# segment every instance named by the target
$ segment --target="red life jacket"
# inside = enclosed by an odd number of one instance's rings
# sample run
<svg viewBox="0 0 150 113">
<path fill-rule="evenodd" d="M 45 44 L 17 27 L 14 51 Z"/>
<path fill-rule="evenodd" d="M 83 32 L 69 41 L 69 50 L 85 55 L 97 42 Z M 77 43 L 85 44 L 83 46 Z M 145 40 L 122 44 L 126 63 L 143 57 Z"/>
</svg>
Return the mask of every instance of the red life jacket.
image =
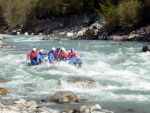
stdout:
<svg viewBox="0 0 150 113">
<path fill-rule="evenodd" d="M 58 53 L 55 51 L 51 50 L 48 54 L 48 56 L 51 52 L 53 55 L 53 60 L 54 60 L 58 57 Z"/>
<path fill-rule="evenodd" d="M 69 52 L 68 56 L 70 57 L 68 58 L 77 58 L 77 56 L 75 52 L 74 51 L 70 51 L 72 52 Z"/>
<path fill-rule="evenodd" d="M 56 58 L 58 54 L 57 52 L 53 52 L 54 58 Z"/>
<path fill-rule="evenodd" d="M 64 58 L 68 59 L 68 55 L 63 51 L 62 50 L 59 54 L 59 58 L 62 57 L 60 58 Z"/>
<path fill-rule="evenodd" d="M 32 51 L 28 53 L 27 58 L 30 58 L 31 60 L 35 60 L 38 54 L 37 50 L 36 52 Z"/>
</svg>

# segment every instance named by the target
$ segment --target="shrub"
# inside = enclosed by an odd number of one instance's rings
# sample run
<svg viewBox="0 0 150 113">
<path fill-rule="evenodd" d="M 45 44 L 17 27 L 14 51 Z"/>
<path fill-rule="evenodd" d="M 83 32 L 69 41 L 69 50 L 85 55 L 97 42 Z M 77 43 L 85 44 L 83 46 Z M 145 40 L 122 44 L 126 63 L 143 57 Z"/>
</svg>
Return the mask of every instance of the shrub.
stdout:
<svg viewBox="0 0 150 113">
<path fill-rule="evenodd" d="M 66 3 L 65 1 L 63 5 L 64 11 L 65 13 L 63 14 L 76 14 L 84 12 L 83 11 L 82 7 L 83 9 L 83 2 L 82 2 L 79 0 L 68 0 Z"/>
<path fill-rule="evenodd" d="M 139 24 L 146 25 L 144 24 L 149 24 L 150 23 L 149 19 L 150 21 L 150 0 L 144 0 L 142 3 L 140 12 L 141 18 L 142 16 L 141 23 Z"/>
<path fill-rule="evenodd" d="M 32 6 L 31 1 L 34 1 L 32 0 L 24 0 L 26 1 L 18 0 L 13 1 L 11 0 L 7 0 L 7 2 L 4 0 L 0 0 L 0 2 L 2 10 L 2 14 L 4 18 L 4 20 L 9 27 L 11 28 L 20 27 L 24 25 L 26 21 L 27 17 L 27 16 L 30 12 L 30 10 Z"/>
<path fill-rule="evenodd" d="M 140 17 L 138 12 L 140 8 L 140 4 L 141 6 L 140 2 L 131 0 L 126 2 L 124 1 L 122 2 L 118 5 L 117 10 L 119 17 L 119 21 L 118 25 L 119 23 L 118 27 L 119 26 L 123 29 L 131 29 L 135 27 L 138 23 L 140 21 Z"/>
<path fill-rule="evenodd" d="M 117 10 L 115 6 L 114 4 L 113 6 L 113 2 L 112 4 L 110 0 L 106 0 L 106 1 L 100 3 L 100 10 L 98 10 L 98 14 L 106 20 L 105 27 L 106 25 L 106 29 L 107 27 L 109 31 L 112 31 L 118 27 L 118 20 L 119 16 L 117 12 Z"/>
<path fill-rule="evenodd" d="M 100 7 L 101 9 L 102 10 L 98 11 L 101 17 L 102 16 L 106 21 L 106 29 L 107 27 L 109 31 L 110 31 L 120 28 L 124 30 L 128 30 L 133 28 L 138 24 L 139 20 L 140 20 L 138 10 L 139 12 L 140 6 L 140 2 L 132 0 L 128 1 L 122 1 L 116 6 L 110 1 L 112 0 L 107 0 L 104 2 L 100 3 Z"/>
<path fill-rule="evenodd" d="M 85 31 L 84 36 L 83 34 L 84 39 L 93 39 L 94 37 L 94 31 L 89 29 Z"/>
<path fill-rule="evenodd" d="M 2 5 L 0 3 L 0 26 L 1 26 L 5 25 L 4 18 L 3 18 Z"/>
<path fill-rule="evenodd" d="M 52 18 L 54 16 L 59 16 L 63 11 L 63 1 L 61 0 L 37 0 L 34 11 L 33 12 L 33 13 L 36 18 L 34 19 L 45 19 Z"/>
</svg>

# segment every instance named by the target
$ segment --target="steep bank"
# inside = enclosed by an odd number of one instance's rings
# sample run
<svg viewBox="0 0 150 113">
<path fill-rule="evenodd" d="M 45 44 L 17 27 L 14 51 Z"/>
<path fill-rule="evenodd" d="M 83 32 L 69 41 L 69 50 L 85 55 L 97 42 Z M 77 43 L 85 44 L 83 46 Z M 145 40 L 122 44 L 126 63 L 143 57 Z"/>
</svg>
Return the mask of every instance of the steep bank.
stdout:
<svg viewBox="0 0 150 113">
<path fill-rule="evenodd" d="M 62 17 L 49 19 L 45 20 L 40 20 L 42 21 L 33 24 L 33 23 L 28 25 L 24 28 L 21 31 L 22 34 L 26 32 L 30 33 L 28 34 L 33 34 L 37 35 L 38 34 L 49 35 L 53 35 L 62 37 L 75 38 L 79 36 L 79 35 L 83 35 L 88 28 L 89 30 L 89 28 L 93 23 L 97 23 L 98 29 L 101 27 L 102 27 L 102 25 L 99 27 L 100 24 L 103 23 L 104 20 L 100 18 L 99 17 L 97 13 L 93 12 L 90 13 L 92 14 L 88 14 L 74 15 L 66 16 Z M 94 27 L 92 26 L 90 29 L 91 29 Z"/>
<path fill-rule="evenodd" d="M 31 21 L 24 27 L 25 28 L 12 30 L 8 29 L 1 29 L 1 33 L 7 34 L 11 34 L 15 35 L 19 34 L 27 34 L 31 35 L 32 34 L 36 35 L 40 34 L 45 35 L 57 35 L 63 37 L 73 38 L 73 39 L 78 37 L 79 36 L 83 35 L 87 30 L 88 32 L 88 36 L 87 33 L 84 37 L 84 39 L 98 39 L 97 36 L 97 32 L 102 28 L 103 30 L 103 24 L 105 23 L 104 19 L 100 18 L 98 14 L 96 12 L 92 11 L 93 12 L 82 14 L 77 14 L 55 18 L 50 19 L 36 20 Z M 88 31 L 89 30 L 91 31 Z"/>
<path fill-rule="evenodd" d="M 132 31 L 121 31 L 113 32 L 109 33 L 105 27 L 104 24 L 105 23 L 104 19 L 101 18 L 95 13 L 86 15 L 73 15 L 69 17 L 54 18 L 50 20 L 44 20 L 35 26 L 31 27 L 32 26 L 28 26 L 21 32 L 26 32 L 26 31 L 30 34 L 34 33 L 35 34 L 42 34 L 50 36 L 53 36 L 66 37 L 70 39 L 86 39 L 90 40 L 94 39 L 99 40 L 106 40 L 125 41 L 150 41 L 150 25 L 145 26 L 137 29 L 135 29 Z"/>
<path fill-rule="evenodd" d="M 150 25 L 145 26 L 134 30 L 132 31 L 119 31 L 119 30 L 116 32 L 108 32 L 104 25 L 105 24 L 105 20 L 101 18 L 100 18 L 98 14 L 94 12 L 93 12 L 90 14 L 73 15 L 67 16 L 62 17 L 49 19 L 45 20 L 35 21 L 27 25 L 26 27 L 22 28 L 23 29 L 8 31 L 10 30 L 3 30 L 2 33 L 7 34 L 11 34 L 18 35 L 22 34 L 29 35 L 39 35 L 37 34 L 43 35 L 47 35 L 46 40 L 49 39 L 50 36 L 57 36 L 62 38 L 66 37 L 69 39 L 86 39 L 90 40 L 94 39 L 99 40 L 106 40 L 125 41 L 150 41 Z"/>
</svg>

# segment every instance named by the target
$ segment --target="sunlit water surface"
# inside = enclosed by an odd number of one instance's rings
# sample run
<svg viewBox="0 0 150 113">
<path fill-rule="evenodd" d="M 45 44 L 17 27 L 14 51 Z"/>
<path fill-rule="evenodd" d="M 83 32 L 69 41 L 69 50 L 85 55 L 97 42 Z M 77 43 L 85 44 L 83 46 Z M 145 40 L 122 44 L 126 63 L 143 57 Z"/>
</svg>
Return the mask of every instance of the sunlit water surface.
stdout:
<svg viewBox="0 0 150 113">
<path fill-rule="evenodd" d="M 85 98 L 89 100 L 88 104 L 89 103 L 97 103 L 101 105 L 105 108 L 111 110 L 115 111 L 117 113 L 126 113 L 128 109 L 134 109 L 136 113 L 150 113 L 149 107 L 150 99 L 150 52 L 143 53 L 141 52 L 142 46 L 146 45 L 149 43 L 135 42 L 125 42 L 90 40 L 53 40 L 57 37 L 51 37 L 52 39 L 44 41 L 42 36 L 5 36 L 9 38 L 4 39 L 8 45 L 16 46 L 16 49 L 1 49 L 0 56 L 0 76 L 9 80 L 7 83 L 0 83 L 0 87 L 5 87 L 9 89 L 10 93 L 6 96 L 0 96 L 4 99 L 32 98 L 36 99 L 49 98 L 57 91 L 64 91 L 68 90 L 72 91 L 80 98 Z M 26 59 L 27 53 L 31 51 L 34 46 L 38 49 L 37 50 L 43 49 L 47 52 L 53 47 L 61 46 L 65 47 L 67 53 L 69 52 L 71 47 L 74 47 L 79 57 L 83 59 L 83 64 L 81 68 L 76 67 L 62 62 L 50 64 L 48 62 L 38 66 L 34 66 L 30 67 L 26 65 L 30 62 L 23 63 Z M 78 84 L 68 83 L 66 80 L 71 78 L 75 78 L 90 79 L 95 81 L 97 87 L 91 88 Z"/>
</svg>

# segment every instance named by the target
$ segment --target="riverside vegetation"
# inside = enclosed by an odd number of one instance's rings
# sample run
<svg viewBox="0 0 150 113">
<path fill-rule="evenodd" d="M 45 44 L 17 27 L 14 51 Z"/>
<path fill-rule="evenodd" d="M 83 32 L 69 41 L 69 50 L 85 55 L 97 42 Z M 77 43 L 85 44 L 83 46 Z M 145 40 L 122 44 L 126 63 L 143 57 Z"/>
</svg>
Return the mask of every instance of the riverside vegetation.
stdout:
<svg viewBox="0 0 150 113">
<path fill-rule="evenodd" d="M 77 15 L 77 18 L 81 17 L 83 17 L 78 15 L 86 15 L 90 16 L 95 13 L 99 15 L 92 18 L 86 23 L 86 26 L 89 26 L 97 20 L 97 18 L 103 18 L 105 21 L 103 25 L 104 30 L 99 31 L 102 32 L 104 31 L 108 33 L 106 34 L 111 34 L 115 32 L 130 32 L 136 29 L 140 28 L 149 24 L 150 16 L 149 14 L 150 10 L 150 1 L 148 0 L 28 0 L 24 1 L 20 0 L 14 0 L 16 1 L 8 0 L 7 2 L 3 0 L 0 0 L 0 28 L 1 33 L 8 33 L 13 34 L 14 29 L 17 31 L 24 32 L 26 31 L 30 33 L 36 33 L 34 34 L 42 33 L 47 35 L 52 33 L 53 31 L 71 26 L 71 22 L 67 24 L 67 22 L 62 23 L 64 24 L 59 24 L 58 27 L 54 27 L 50 30 L 43 25 L 48 24 L 51 26 L 56 26 L 57 23 L 53 24 L 49 24 L 54 20 L 56 20 L 61 21 L 63 17 L 65 19 L 64 20 L 69 17 L 73 17 L 69 19 L 72 20 L 74 17 L 71 15 Z M 85 35 L 84 34 L 85 39 L 93 39 L 93 32 L 89 30 L 85 30 L 87 31 Z M 37 26 L 41 24 L 43 29 L 37 30 Z M 82 27 L 85 27 L 85 23 L 86 22 L 82 23 Z"/>
</svg>

